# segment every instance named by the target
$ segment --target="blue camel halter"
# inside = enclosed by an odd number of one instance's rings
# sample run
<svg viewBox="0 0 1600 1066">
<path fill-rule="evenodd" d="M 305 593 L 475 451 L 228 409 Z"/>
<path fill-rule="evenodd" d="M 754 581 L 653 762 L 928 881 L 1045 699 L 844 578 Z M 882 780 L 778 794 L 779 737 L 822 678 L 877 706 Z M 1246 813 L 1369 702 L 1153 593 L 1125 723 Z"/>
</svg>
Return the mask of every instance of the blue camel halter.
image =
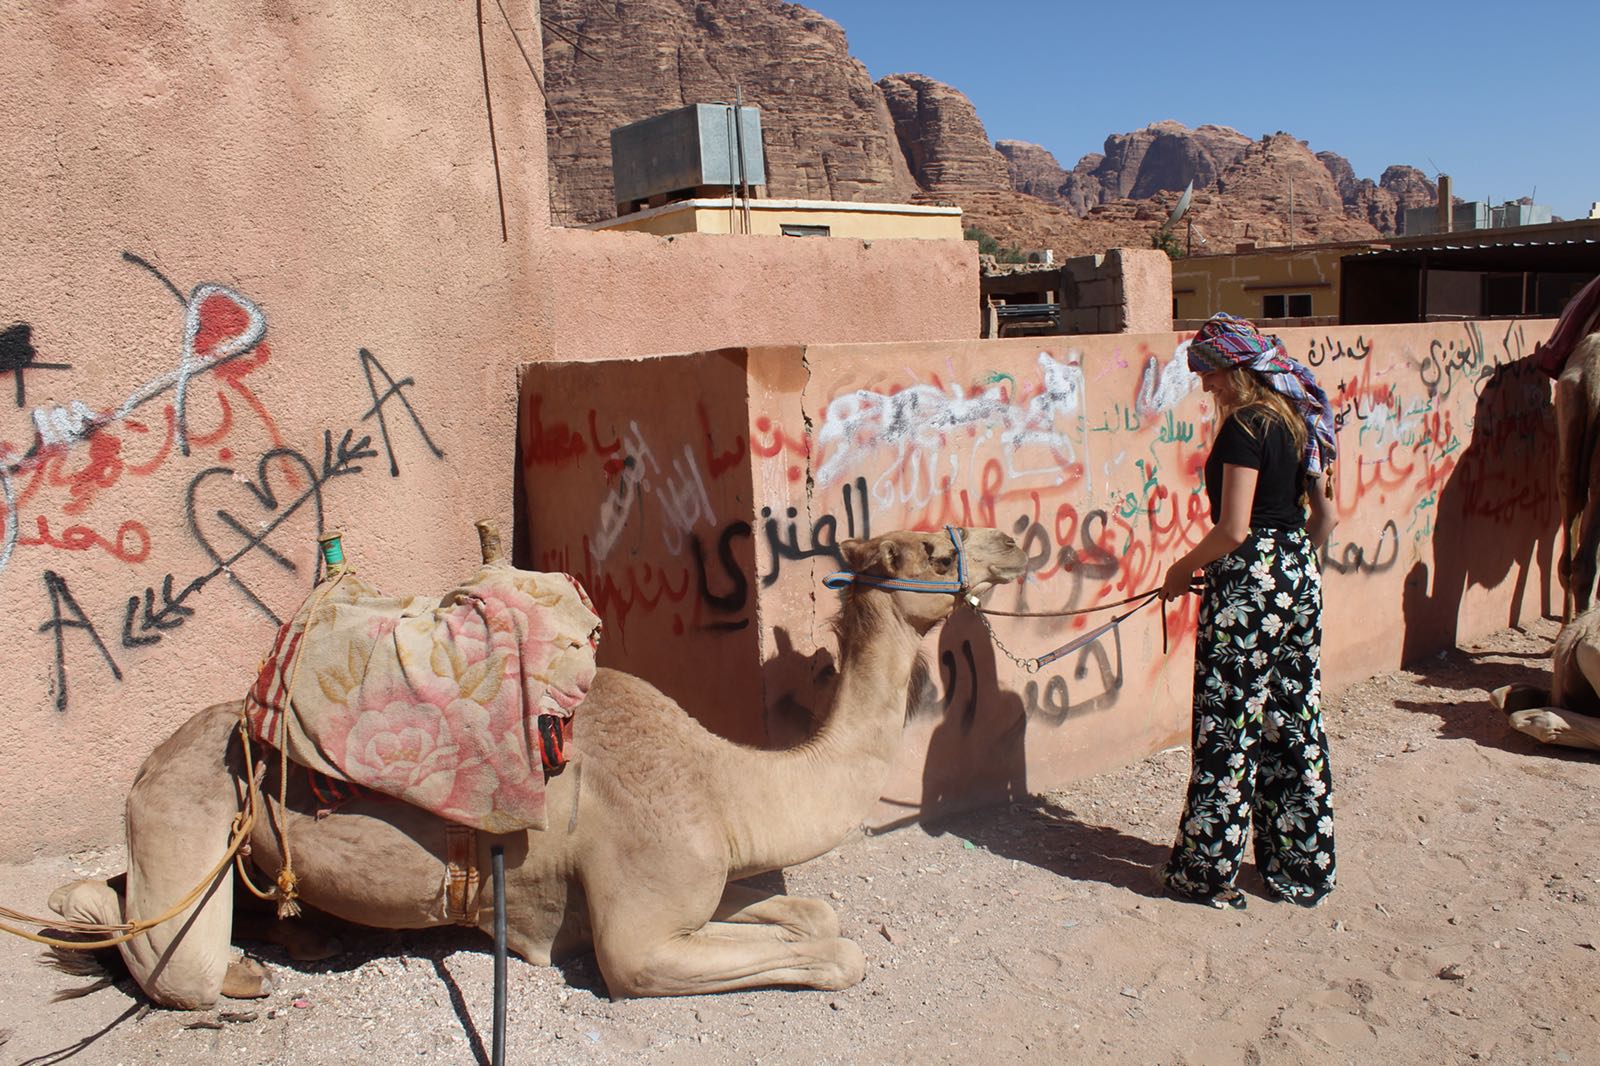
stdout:
<svg viewBox="0 0 1600 1066">
<path fill-rule="evenodd" d="M 933 593 L 945 593 L 960 597 L 967 594 L 967 569 L 964 546 L 959 532 L 956 527 L 947 524 L 944 528 L 956 551 L 956 575 L 954 580 L 930 580 L 881 576 L 853 571 L 838 571 L 824 578 L 823 585 L 829 589 L 840 590 L 854 583 L 888 590 Z"/>
</svg>

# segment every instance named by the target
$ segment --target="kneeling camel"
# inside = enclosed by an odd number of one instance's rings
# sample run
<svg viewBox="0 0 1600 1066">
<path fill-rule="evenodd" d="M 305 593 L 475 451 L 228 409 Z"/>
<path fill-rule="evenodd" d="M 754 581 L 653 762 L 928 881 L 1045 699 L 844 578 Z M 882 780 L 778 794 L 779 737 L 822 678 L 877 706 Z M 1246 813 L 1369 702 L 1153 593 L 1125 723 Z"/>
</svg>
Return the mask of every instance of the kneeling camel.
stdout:
<svg viewBox="0 0 1600 1066">
<path fill-rule="evenodd" d="M 1600 751 L 1600 606 L 1582 612 L 1560 630 L 1552 650 L 1552 685 L 1549 691 L 1525 685 L 1504 686 L 1490 693 L 1491 703 L 1506 713 L 1513 728 L 1542 742 Z"/>
<path fill-rule="evenodd" d="M 510 948 L 531 962 L 543 964 L 592 948 L 613 996 L 663 996 L 782 985 L 840 990 L 861 980 L 866 962 L 859 946 L 843 937 L 833 907 L 821 900 L 762 893 L 734 882 L 805 861 L 829 851 L 856 828 L 879 796 L 903 729 L 907 695 L 921 638 L 951 613 L 959 595 L 854 584 L 846 590 L 838 619 L 839 673 L 831 710 L 817 734 L 798 748 L 770 753 L 717 738 L 648 682 L 603 668 L 576 714 L 571 766 L 547 783 L 547 830 L 476 838 L 478 868 L 487 870 L 491 846 L 504 847 Z M 230 826 L 252 788 L 261 816 L 251 836 L 251 862 L 270 876 L 283 865 L 278 826 L 286 829 L 302 899 L 336 917 L 378 928 L 413 929 L 446 924 L 447 822 L 432 814 L 382 797 L 358 797 L 321 816 L 309 788 L 290 788 L 286 805 L 244 773 L 236 702 L 200 711 L 154 751 L 138 774 L 127 801 L 128 869 L 124 893 L 101 881 L 79 881 L 56 890 L 50 905 L 68 920 L 108 923 L 155 917 L 178 901 L 225 855 Z M 230 974 L 233 874 L 228 866 L 197 904 L 119 949 L 143 991 L 162 1006 L 197 1009 L 213 1005 Z M 944 584 L 978 592 L 1022 575 L 1027 559 L 1010 537 L 994 529 L 942 533 L 897 532 L 840 545 L 847 565 L 855 574 Z M 233 963 L 230 988 L 260 980 Z M 477 927 L 491 931 L 487 905 Z"/>
</svg>

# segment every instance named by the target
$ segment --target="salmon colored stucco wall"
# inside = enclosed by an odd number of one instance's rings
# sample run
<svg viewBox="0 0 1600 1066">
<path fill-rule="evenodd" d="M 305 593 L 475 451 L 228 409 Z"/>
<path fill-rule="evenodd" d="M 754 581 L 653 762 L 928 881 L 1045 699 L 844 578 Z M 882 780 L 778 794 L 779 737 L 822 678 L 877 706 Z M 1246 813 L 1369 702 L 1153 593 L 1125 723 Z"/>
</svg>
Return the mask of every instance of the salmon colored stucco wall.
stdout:
<svg viewBox="0 0 1600 1066">
<path fill-rule="evenodd" d="M 549 365 L 530 369 L 524 388 L 524 462 L 529 461 L 528 409 L 566 411 L 559 427 L 543 421 L 538 432 L 566 449 L 541 448 L 530 484 L 529 528 L 539 566 L 573 571 L 597 594 L 610 640 L 629 642 L 609 660 L 652 680 L 721 732 L 752 743 L 787 743 L 811 726 L 827 678 L 835 595 L 820 588 L 843 538 L 896 529 L 985 524 L 1010 531 L 1033 559 L 1027 579 L 991 598 L 996 609 L 1054 611 L 1114 600 L 1150 589 L 1209 526 L 1200 473 L 1215 415 L 1183 363 L 1184 335 L 1169 334 L 777 348 L 614 364 L 603 368 Z M 1289 350 L 1313 367 L 1339 410 L 1338 527 L 1326 553 L 1325 679 L 1336 688 L 1551 608 L 1555 511 L 1549 383 L 1522 359 L 1552 324 L 1525 322 L 1285 330 Z M 1052 787 L 1186 737 L 1196 602 L 1191 597 L 1169 612 L 1167 654 L 1154 608 L 1031 677 L 998 653 L 975 618 L 962 611 L 928 642 L 929 681 L 912 705 L 906 742 L 879 812 L 880 821 Z M 1089 621 L 994 619 L 1000 638 L 1022 656 L 1042 654 L 1087 629 Z M 696 394 L 708 360 L 745 367 L 750 398 L 744 412 L 699 405 Z M 655 403 L 633 403 L 635 377 Z M 603 534 L 610 550 L 600 559 L 592 545 Z"/>
<path fill-rule="evenodd" d="M 962 241 L 815 239 L 694 234 L 672 237 L 556 228 L 551 235 L 558 266 L 550 280 L 558 313 L 556 355 L 563 360 L 611 359 L 656 353 L 704 350 L 730 345 L 948 339 L 976 336 L 978 324 L 970 310 L 978 301 L 976 245 Z"/>
<path fill-rule="evenodd" d="M 554 351 L 543 100 L 498 10 L 484 28 L 508 231 L 502 236 L 473 5 L 452 3 L 154 2 L 0 5 L 5 61 L 0 223 L 0 454 L 11 505 L 1 508 L 0 623 L 0 860 L 120 839 L 122 802 L 139 762 L 180 722 L 209 703 L 242 696 L 275 630 L 312 584 L 317 527 L 343 527 L 353 564 L 388 589 L 437 590 L 468 572 L 478 550 L 471 520 L 490 516 L 511 532 L 517 367 Z M 538 58 L 537 4 L 512 0 L 505 9 Z"/>
</svg>

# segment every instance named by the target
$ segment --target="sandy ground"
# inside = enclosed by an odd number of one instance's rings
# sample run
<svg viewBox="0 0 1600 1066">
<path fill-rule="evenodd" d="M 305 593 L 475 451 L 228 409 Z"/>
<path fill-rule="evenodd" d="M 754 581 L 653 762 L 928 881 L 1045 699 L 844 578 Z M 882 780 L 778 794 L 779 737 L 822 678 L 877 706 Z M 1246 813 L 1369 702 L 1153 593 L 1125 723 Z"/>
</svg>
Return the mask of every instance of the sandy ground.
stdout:
<svg viewBox="0 0 1600 1066">
<path fill-rule="evenodd" d="M 511 961 L 507 1061 L 599 1063 L 1309 1063 L 1600 1062 L 1600 758 L 1541 746 L 1510 731 L 1485 700 L 1485 689 L 1511 681 L 1542 682 L 1555 625 L 1545 622 L 1344 691 L 1330 705 L 1340 867 L 1339 888 L 1321 909 L 1307 911 L 1266 900 L 1252 868 L 1240 880 L 1251 897 L 1247 912 L 1219 912 L 1153 896 L 1146 868 L 1162 858 L 1181 804 L 1188 755 L 1176 750 L 1026 803 L 854 840 L 768 884 L 834 900 L 845 929 L 869 955 L 867 980 L 843 993 L 768 991 L 673 1000 L 610 1002 L 590 957 L 560 970 Z M 39 967 L 33 944 L 0 936 L 0 1063 L 204 1063 L 486 1062 L 491 1038 L 492 957 L 485 937 L 456 929 L 409 936 L 364 930 L 352 932 L 349 952 L 325 963 L 297 964 L 264 947 L 279 987 L 271 997 L 197 1015 L 146 1009 L 130 984 L 53 1004 L 51 992 L 83 982 Z M 0 900 L 37 912 L 56 883 L 121 869 L 116 853 L 87 853 L 0 869 Z"/>
</svg>

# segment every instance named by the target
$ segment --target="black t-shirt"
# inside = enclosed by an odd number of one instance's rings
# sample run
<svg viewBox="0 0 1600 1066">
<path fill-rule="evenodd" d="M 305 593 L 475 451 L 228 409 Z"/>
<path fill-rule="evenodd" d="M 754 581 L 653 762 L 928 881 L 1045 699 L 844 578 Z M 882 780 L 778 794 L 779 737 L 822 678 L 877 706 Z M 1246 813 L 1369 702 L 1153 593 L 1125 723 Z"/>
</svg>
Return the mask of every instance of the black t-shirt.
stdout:
<svg viewBox="0 0 1600 1066">
<path fill-rule="evenodd" d="M 1227 463 L 1259 471 L 1250 520 L 1251 528 L 1303 529 L 1306 519 L 1299 499 L 1305 490 L 1305 469 L 1294 447 L 1293 437 L 1280 420 L 1259 409 L 1247 409 L 1231 414 L 1222 425 L 1205 464 L 1204 474 L 1212 521 L 1218 521 L 1221 508 L 1223 468 Z"/>
</svg>

